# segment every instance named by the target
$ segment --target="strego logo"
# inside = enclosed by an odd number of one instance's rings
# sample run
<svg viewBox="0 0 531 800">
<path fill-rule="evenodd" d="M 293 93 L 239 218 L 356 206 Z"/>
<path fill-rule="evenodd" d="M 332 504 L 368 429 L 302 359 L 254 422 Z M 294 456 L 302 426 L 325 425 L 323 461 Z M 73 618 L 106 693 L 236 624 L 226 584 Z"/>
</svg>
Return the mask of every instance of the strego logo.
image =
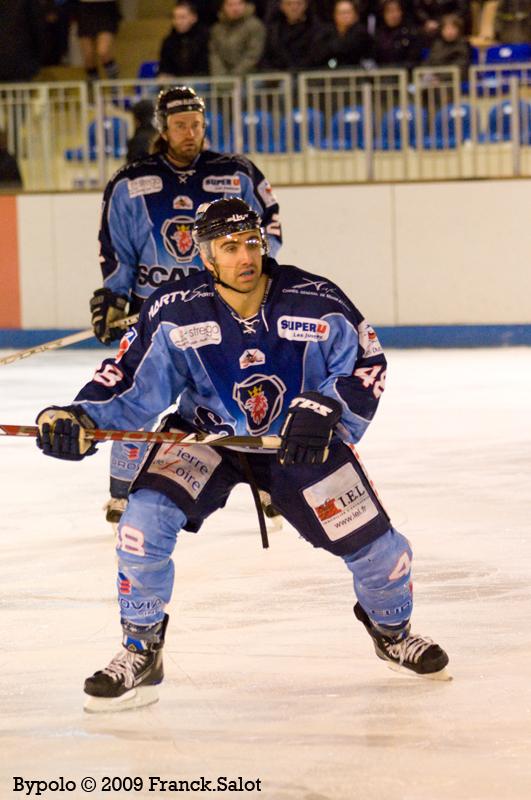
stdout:
<svg viewBox="0 0 531 800">
<path fill-rule="evenodd" d="M 311 318 L 286 316 L 281 316 L 278 321 L 278 335 L 282 338 L 294 341 L 326 341 L 329 335 L 330 329 L 329 323 L 323 320 Z"/>
<path fill-rule="evenodd" d="M 204 191 L 215 193 L 239 193 L 241 189 L 241 182 L 239 177 L 232 175 L 225 175 L 223 176 L 209 176 L 204 179 L 202 186 Z"/>
<path fill-rule="evenodd" d="M 209 345 L 217 345 L 221 343 L 222 339 L 221 329 L 218 323 L 214 321 L 204 321 L 206 322 L 196 323 L 190 325 L 173 328 L 170 332 L 170 339 L 177 348 L 184 350 L 188 348 L 197 348 Z"/>
<path fill-rule="evenodd" d="M 160 176 L 153 175 L 151 176 L 147 175 L 134 179 L 128 181 L 128 189 L 129 197 L 132 198 L 139 196 L 161 192 L 163 188 L 163 183 Z"/>
</svg>

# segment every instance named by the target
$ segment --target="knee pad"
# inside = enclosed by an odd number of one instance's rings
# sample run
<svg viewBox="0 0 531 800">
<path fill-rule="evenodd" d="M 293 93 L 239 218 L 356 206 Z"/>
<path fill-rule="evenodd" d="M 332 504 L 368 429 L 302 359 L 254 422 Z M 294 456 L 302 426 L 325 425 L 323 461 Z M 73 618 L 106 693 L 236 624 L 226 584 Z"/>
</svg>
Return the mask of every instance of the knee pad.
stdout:
<svg viewBox="0 0 531 800">
<path fill-rule="evenodd" d="M 354 578 L 354 589 L 360 603 L 373 621 L 379 624 L 389 625 L 404 624 L 412 614 L 412 591 L 411 574 L 412 552 L 408 539 L 391 527 L 387 532 L 357 553 L 343 557 Z"/>
</svg>

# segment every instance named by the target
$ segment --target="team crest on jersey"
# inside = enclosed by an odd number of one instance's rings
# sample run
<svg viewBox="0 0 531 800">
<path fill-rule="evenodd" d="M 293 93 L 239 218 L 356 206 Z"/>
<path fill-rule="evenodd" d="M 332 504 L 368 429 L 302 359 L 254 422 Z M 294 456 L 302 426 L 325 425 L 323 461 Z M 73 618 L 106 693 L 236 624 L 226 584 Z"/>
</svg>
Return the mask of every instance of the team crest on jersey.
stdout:
<svg viewBox="0 0 531 800">
<path fill-rule="evenodd" d="M 168 253 L 173 256 L 178 263 L 188 263 L 198 251 L 193 241 L 192 234 L 193 219 L 186 216 L 177 216 L 164 222 L 161 231 L 165 248 Z"/>
<path fill-rule="evenodd" d="M 283 381 L 278 377 L 259 374 L 254 374 L 242 382 L 233 386 L 233 398 L 246 418 L 246 427 L 251 435 L 260 435 L 267 431 L 272 423 L 281 413 L 286 387 Z"/>
<path fill-rule="evenodd" d="M 131 329 L 124 335 L 120 341 L 118 350 L 117 354 L 115 358 L 115 363 L 118 363 L 128 350 L 133 342 L 137 337 L 137 333 L 135 329 Z"/>
<path fill-rule="evenodd" d="M 173 203 L 173 208 L 178 210 L 181 209 L 189 210 L 193 210 L 193 203 L 192 199 L 188 196 L 183 195 L 179 195 L 174 198 Z"/>
<path fill-rule="evenodd" d="M 245 369 L 252 366 L 256 366 L 264 364 L 266 360 L 265 355 L 261 350 L 257 349 L 247 349 L 242 355 L 239 360 L 240 369 Z"/>
</svg>

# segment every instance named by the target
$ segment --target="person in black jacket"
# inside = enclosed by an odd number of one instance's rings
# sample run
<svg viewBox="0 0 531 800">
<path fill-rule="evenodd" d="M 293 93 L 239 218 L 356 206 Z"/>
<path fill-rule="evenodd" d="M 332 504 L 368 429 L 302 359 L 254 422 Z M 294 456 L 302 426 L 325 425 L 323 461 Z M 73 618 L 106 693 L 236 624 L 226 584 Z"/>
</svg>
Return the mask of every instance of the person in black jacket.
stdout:
<svg viewBox="0 0 531 800">
<path fill-rule="evenodd" d="M 332 68 L 341 68 L 351 66 L 358 66 L 363 60 L 370 59 L 372 55 L 372 40 L 367 31 L 366 27 L 360 22 L 358 6 L 356 0 L 336 0 L 333 11 L 333 25 L 331 31 L 328 65 Z"/>
<path fill-rule="evenodd" d="M 4 130 L 0 128 L 0 190 L 13 189 L 22 189 L 22 180 L 19 168 L 16 159 L 7 149 L 7 137 Z"/>
<path fill-rule="evenodd" d="M 267 24 L 266 44 L 262 64 L 263 71 L 300 71 L 325 66 L 329 50 L 329 29 L 317 20 L 309 9 L 307 0 L 281 0 L 278 11 L 274 13 Z"/>
<path fill-rule="evenodd" d="M 402 3 L 398 0 L 385 0 L 382 4 L 382 22 L 378 24 L 374 39 L 374 59 L 379 66 L 386 67 L 404 67 L 409 69 L 421 63 L 422 44 L 416 27 L 405 19 Z"/>
<path fill-rule="evenodd" d="M 436 67 L 457 66 L 460 70 L 460 81 L 466 81 L 470 59 L 470 48 L 463 32 L 464 26 L 462 18 L 456 14 L 449 14 L 442 17 L 441 22 L 440 34 L 435 40 L 430 50 L 425 64 Z"/>
<path fill-rule="evenodd" d="M 36 75 L 42 63 L 45 47 L 45 34 L 43 10 L 39 0 L 10 0 L 0 3 L 0 81 L 4 82 L 21 81 L 29 81 Z"/>
<path fill-rule="evenodd" d="M 132 111 L 135 123 L 135 131 L 133 137 L 127 141 L 127 152 L 126 159 L 128 163 L 139 160 L 149 155 L 151 151 L 151 145 L 158 134 L 158 131 L 154 124 L 155 107 L 150 99 L 144 99 L 139 101 L 132 107 Z"/>
<path fill-rule="evenodd" d="M 430 41 L 440 32 L 442 17 L 451 13 L 458 14 L 465 24 L 469 14 L 469 0 L 413 0 L 414 19 L 417 25 L 421 27 L 426 41 Z"/>
<path fill-rule="evenodd" d="M 180 76 L 207 75 L 209 71 L 208 58 L 208 29 L 199 23 L 196 6 L 188 0 L 178 0 L 173 10 L 172 31 L 162 42 L 160 54 L 159 75 L 164 76 Z"/>
</svg>

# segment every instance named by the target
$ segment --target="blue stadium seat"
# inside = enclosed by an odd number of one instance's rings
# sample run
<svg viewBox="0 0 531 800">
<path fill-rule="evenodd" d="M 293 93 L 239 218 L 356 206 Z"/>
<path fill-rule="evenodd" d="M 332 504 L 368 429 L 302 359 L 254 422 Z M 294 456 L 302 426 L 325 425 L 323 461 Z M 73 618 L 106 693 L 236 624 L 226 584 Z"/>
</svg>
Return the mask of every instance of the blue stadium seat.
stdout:
<svg viewBox="0 0 531 800">
<path fill-rule="evenodd" d="M 381 136 L 381 141 L 378 135 L 378 131 L 376 131 L 375 143 L 376 149 L 391 150 L 400 150 L 405 144 L 416 148 L 416 110 L 414 105 L 410 105 L 405 111 L 400 107 L 396 107 L 387 112 L 382 119 Z M 407 143 L 402 143 L 402 122 L 405 113 L 407 121 Z M 422 109 L 422 133 L 424 137 L 427 132 L 427 113 L 425 109 Z"/>
<path fill-rule="evenodd" d="M 254 143 L 254 151 L 260 153 L 265 153 L 286 152 L 286 142 L 281 140 L 275 141 L 274 125 L 272 116 L 270 112 L 258 110 L 253 113 L 245 113 L 242 118 L 243 128 L 243 150 L 245 154 L 251 151 L 251 144 Z M 254 128 L 254 142 L 252 142 L 252 132 Z"/>
<path fill-rule="evenodd" d="M 104 136 L 104 156 L 119 159 L 124 159 L 127 151 L 128 128 L 127 123 L 124 119 L 119 117 L 106 117 L 103 122 Z M 67 161 L 83 161 L 87 156 L 90 161 L 97 161 L 97 141 L 96 122 L 94 121 L 89 124 L 87 133 L 88 143 L 88 152 L 82 147 L 66 150 L 64 155 Z"/>
<path fill-rule="evenodd" d="M 157 77 L 159 68 L 159 61 L 146 61 L 141 63 L 137 73 L 137 77 L 141 79 L 151 79 Z"/>
<path fill-rule="evenodd" d="M 488 48 L 486 54 L 486 64 L 498 64 L 524 62 L 531 61 L 531 44 L 527 43 L 518 43 L 516 44 L 502 44 L 494 46 Z"/>
<path fill-rule="evenodd" d="M 233 129 L 232 125 L 227 126 L 227 122 L 221 113 L 214 113 L 207 111 L 205 115 L 207 126 L 207 137 L 210 143 L 211 149 L 220 152 L 234 152 L 234 142 Z"/>
<path fill-rule="evenodd" d="M 333 115 L 332 122 L 332 134 L 331 149 L 336 150 L 349 150 L 357 148 L 364 149 L 364 110 L 362 106 L 344 107 Z"/>
<path fill-rule="evenodd" d="M 437 112 L 435 120 L 435 139 L 436 149 L 454 148 L 460 143 L 471 140 L 472 112 L 471 106 L 467 103 L 461 103 L 460 105 L 450 104 L 446 105 Z M 461 135 L 459 141 L 457 135 L 457 122 L 458 116 L 461 120 Z M 476 118 L 476 122 L 479 131 L 479 113 Z"/>
<path fill-rule="evenodd" d="M 531 45 L 527 43 L 520 43 L 516 44 L 504 44 L 491 47 L 487 50 L 486 63 L 490 65 L 507 65 L 507 69 L 500 71 L 490 71 L 480 72 L 478 76 L 478 96 L 497 96 L 501 92 L 505 94 L 509 92 L 509 78 L 514 75 L 525 82 L 529 82 L 531 75 Z"/>
<path fill-rule="evenodd" d="M 324 115 L 320 110 L 312 108 L 307 108 L 306 112 L 307 124 L 307 137 L 309 146 L 318 148 L 323 146 L 325 135 L 325 126 Z M 301 140 L 303 119 L 301 110 L 294 109 L 292 113 L 293 139 L 293 147 L 295 152 L 301 152 L 302 148 L 302 144 Z M 287 149 L 287 121 L 285 117 L 282 117 L 280 123 L 280 130 L 281 148 Z"/>
<path fill-rule="evenodd" d="M 506 100 L 497 104 L 490 109 L 488 116 L 488 137 L 490 142 L 501 142 L 510 141 L 512 137 L 513 119 L 514 110 L 511 101 Z M 519 104 L 520 144 L 527 145 L 531 144 L 531 103 L 521 100 Z"/>
</svg>

